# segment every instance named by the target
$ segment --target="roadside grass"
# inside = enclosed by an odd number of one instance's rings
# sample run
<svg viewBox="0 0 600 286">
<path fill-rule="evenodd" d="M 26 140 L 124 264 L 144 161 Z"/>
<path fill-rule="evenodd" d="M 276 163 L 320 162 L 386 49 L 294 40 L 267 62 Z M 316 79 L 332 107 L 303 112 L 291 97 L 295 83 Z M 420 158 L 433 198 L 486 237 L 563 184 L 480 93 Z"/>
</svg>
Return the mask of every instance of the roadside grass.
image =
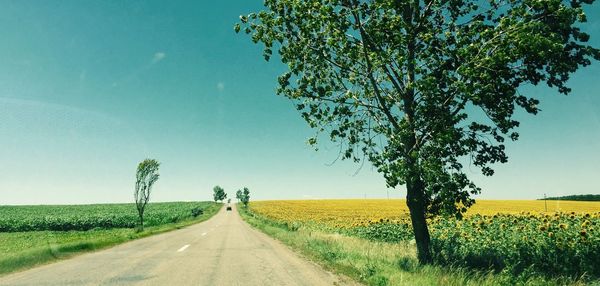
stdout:
<svg viewBox="0 0 600 286">
<path fill-rule="evenodd" d="M 105 229 L 96 229 L 85 231 L 39 231 L 0 233 L 0 276 L 71 257 L 87 252 L 99 250 L 125 242 L 181 228 L 207 220 L 216 214 L 223 205 L 219 203 L 209 203 L 200 216 L 173 223 L 156 226 L 145 227 L 142 232 L 127 228 Z"/>
<path fill-rule="evenodd" d="M 456 267 L 446 266 L 421 266 L 417 263 L 415 246 L 409 243 L 394 243 L 380 242 L 328 232 L 318 229 L 312 229 L 304 226 L 294 227 L 268 220 L 240 207 L 238 209 L 242 218 L 252 226 L 275 238 L 331 271 L 345 275 L 367 285 L 504 285 L 585 285 L 584 282 L 567 278 L 550 279 L 530 274 L 524 274 L 518 277 L 512 276 L 506 273 L 494 273 L 490 271 L 479 271 Z"/>
</svg>

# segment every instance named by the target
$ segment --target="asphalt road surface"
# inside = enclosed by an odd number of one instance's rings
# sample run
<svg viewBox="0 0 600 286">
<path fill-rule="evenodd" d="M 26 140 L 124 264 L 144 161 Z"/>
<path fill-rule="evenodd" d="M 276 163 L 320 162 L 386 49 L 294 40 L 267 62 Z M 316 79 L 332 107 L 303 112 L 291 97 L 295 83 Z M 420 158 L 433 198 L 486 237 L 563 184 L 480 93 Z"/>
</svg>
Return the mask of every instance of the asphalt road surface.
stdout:
<svg viewBox="0 0 600 286">
<path fill-rule="evenodd" d="M 355 284 L 346 278 L 341 278 L 325 271 L 315 264 L 306 260 L 294 253 L 277 241 L 250 227 L 241 219 L 234 206 L 233 211 L 226 211 L 224 207 L 217 215 L 207 221 L 182 229 L 125 243 L 106 250 L 80 255 L 70 259 L 46 265 L 0 278 L 0 285 L 220 285 L 342 285 Z"/>
</svg>

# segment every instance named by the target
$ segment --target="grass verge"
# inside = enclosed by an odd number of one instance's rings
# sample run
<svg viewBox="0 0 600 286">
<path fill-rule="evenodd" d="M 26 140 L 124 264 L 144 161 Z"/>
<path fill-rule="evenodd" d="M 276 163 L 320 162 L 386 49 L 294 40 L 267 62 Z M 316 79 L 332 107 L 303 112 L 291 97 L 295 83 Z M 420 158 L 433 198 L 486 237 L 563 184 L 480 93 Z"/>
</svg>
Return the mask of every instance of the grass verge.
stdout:
<svg viewBox="0 0 600 286">
<path fill-rule="evenodd" d="M 83 253 L 102 249 L 128 241 L 145 237 L 181 228 L 207 220 L 216 214 L 223 205 L 212 203 L 204 209 L 204 213 L 195 218 L 164 225 L 145 227 L 143 232 L 138 232 L 134 229 L 97 229 L 86 231 L 41 231 L 0 233 L 0 276 L 34 267 L 40 265 L 71 257 Z"/>
<path fill-rule="evenodd" d="M 238 208 L 242 218 L 252 226 L 277 239 L 300 253 L 331 271 L 345 275 L 367 285 L 515 285 L 584 285 L 583 282 L 567 278 L 549 279 L 529 273 L 516 277 L 503 273 L 495 274 L 491 272 L 477 271 L 454 267 L 433 265 L 427 266 L 418 265 L 416 258 L 416 251 L 414 245 L 403 243 L 392 243 L 380 242 L 337 234 L 302 226 L 290 228 L 286 225 L 271 221 L 250 212 L 244 208 Z"/>
</svg>

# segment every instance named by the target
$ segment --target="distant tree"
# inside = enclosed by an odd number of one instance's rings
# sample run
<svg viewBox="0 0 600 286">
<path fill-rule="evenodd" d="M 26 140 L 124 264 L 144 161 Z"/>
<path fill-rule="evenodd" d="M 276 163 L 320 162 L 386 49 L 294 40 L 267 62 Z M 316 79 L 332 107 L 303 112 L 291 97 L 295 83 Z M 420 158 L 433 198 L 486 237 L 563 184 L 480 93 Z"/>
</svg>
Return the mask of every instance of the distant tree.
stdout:
<svg viewBox="0 0 600 286">
<path fill-rule="evenodd" d="M 241 190 L 237 190 L 236 194 L 236 198 L 240 201 L 241 201 L 243 194 L 242 190 L 240 189 Z"/>
<path fill-rule="evenodd" d="M 583 195 L 569 195 L 565 196 L 551 197 L 545 198 L 546 201 L 547 200 L 559 200 L 580 201 L 600 201 L 600 194 L 585 194 Z M 539 199 L 540 200 L 544 200 L 544 199 Z"/>
<path fill-rule="evenodd" d="M 241 192 L 240 199 L 241 202 L 243 203 L 244 207 L 247 207 L 248 204 L 250 199 L 250 192 L 248 188 L 244 187 L 243 190 L 244 191 L 239 191 L 237 192 Z"/>
<path fill-rule="evenodd" d="M 146 159 L 138 165 L 136 173 L 136 179 L 134 195 L 136 206 L 138 211 L 139 219 L 139 229 L 143 231 L 144 227 L 144 213 L 146 206 L 149 201 L 152 187 L 155 182 L 159 179 L 159 175 L 158 171 L 160 164 L 157 160 L 151 159 Z"/>
<path fill-rule="evenodd" d="M 215 202 L 220 201 L 222 201 L 227 198 L 227 194 L 225 193 L 223 188 L 217 185 L 213 189 L 213 198 Z"/>
<path fill-rule="evenodd" d="M 582 5 L 591 4 L 594 0 L 493 0 L 471 1 L 400 0 L 264 0 L 265 10 L 240 17 L 241 21 L 233 29 L 250 34 L 253 42 L 264 44 L 263 56 L 269 61 L 275 49 L 288 70 L 278 78 L 278 93 L 296 101 L 296 107 L 309 126 L 317 130 L 317 135 L 308 141 L 315 147 L 320 134 L 325 133 L 331 140 L 340 144 L 341 158 L 358 162 L 367 158 L 384 177 L 389 187 L 404 185 L 420 263 L 431 263 L 430 240 L 426 217 L 440 213 L 460 217 L 474 202 L 470 195 L 480 193 L 480 189 L 467 177 L 463 169 L 464 161 L 479 168 L 484 175 L 492 176 L 492 164 L 508 162 L 504 143 L 506 139 L 517 140 L 519 134 L 513 130 L 520 125 L 513 117 L 518 108 L 532 114 L 538 113 L 538 99 L 526 96 L 518 87 L 544 83 L 564 94 L 571 92 L 566 85 L 570 75 L 580 67 L 591 64 L 591 58 L 600 59 L 600 51 L 586 44 L 590 36 L 580 30 L 580 23 L 587 21 Z"/>
</svg>

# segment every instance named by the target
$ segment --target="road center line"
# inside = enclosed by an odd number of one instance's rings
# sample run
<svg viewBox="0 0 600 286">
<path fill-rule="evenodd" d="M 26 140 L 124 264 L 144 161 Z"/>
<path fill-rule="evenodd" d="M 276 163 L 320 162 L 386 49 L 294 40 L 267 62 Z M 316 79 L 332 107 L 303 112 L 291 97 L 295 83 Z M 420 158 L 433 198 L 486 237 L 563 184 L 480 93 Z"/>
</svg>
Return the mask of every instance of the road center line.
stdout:
<svg viewBox="0 0 600 286">
<path fill-rule="evenodd" d="M 186 245 L 185 245 L 178 250 L 177 251 L 177 252 L 181 252 L 187 249 L 190 245 L 188 244 Z"/>
</svg>

